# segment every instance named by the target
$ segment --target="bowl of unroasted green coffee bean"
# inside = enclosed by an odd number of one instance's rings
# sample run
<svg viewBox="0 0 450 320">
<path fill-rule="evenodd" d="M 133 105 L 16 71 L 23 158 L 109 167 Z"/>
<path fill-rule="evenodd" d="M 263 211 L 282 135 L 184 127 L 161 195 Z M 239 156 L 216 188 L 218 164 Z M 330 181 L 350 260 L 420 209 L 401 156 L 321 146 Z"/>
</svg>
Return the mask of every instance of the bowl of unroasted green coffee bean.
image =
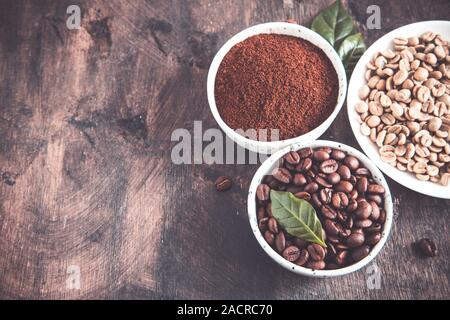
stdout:
<svg viewBox="0 0 450 320">
<path fill-rule="evenodd" d="M 392 179 L 410 189 L 430 196 L 450 199 L 450 57 L 449 53 L 450 39 L 450 21 L 427 21 L 404 26 L 387 34 L 375 42 L 363 55 L 356 66 L 351 77 L 347 99 L 349 120 L 353 131 L 362 149 L 377 166 Z"/>
<path fill-rule="evenodd" d="M 344 275 L 355 271 L 369 264 L 383 247 L 390 233 L 393 217 L 393 205 L 389 188 L 383 176 L 376 166 L 364 154 L 349 146 L 329 140 L 294 144 L 271 155 L 256 172 L 250 185 L 248 199 L 248 212 L 251 228 L 259 244 L 268 255 L 281 266 L 298 274 L 314 277 L 328 277 Z"/>
</svg>

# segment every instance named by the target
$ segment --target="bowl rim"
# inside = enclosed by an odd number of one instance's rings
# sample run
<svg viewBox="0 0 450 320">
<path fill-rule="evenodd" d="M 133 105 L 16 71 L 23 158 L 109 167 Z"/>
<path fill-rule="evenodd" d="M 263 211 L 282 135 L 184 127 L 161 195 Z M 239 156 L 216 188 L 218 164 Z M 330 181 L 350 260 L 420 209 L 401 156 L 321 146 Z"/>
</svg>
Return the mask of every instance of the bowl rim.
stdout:
<svg viewBox="0 0 450 320">
<path fill-rule="evenodd" d="M 253 233 L 260 246 L 271 258 L 284 268 L 294 273 L 306 276 L 322 278 L 340 276 L 354 272 L 369 264 L 378 254 L 384 246 L 391 232 L 393 221 L 393 203 L 390 189 L 383 175 L 374 163 L 361 152 L 354 148 L 343 143 L 326 140 L 317 140 L 301 143 L 293 144 L 276 152 L 263 162 L 254 175 L 251 182 L 248 194 L 247 205 L 249 222 Z M 309 147 L 316 148 L 325 146 L 337 149 L 342 150 L 358 158 L 371 172 L 374 177 L 385 189 L 385 202 L 386 220 L 381 235 L 381 240 L 377 243 L 366 257 L 354 264 L 343 268 L 332 270 L 315 270 L 299 266 L 286 260 L 273 249 L 265 240 L 258 226 L 256 210 L 256 187 L 260 184 L 262 179 L 284 154 L 290 151 L 295 151 L 305 147 Z"/>
<path fill-rule="evenodd" d="M 302 140 L 315 140 L 327 130 L 339 113 L 346 99 L 347 91 L 347 79 L 345 69 L 342 62 L 334 48 L 321 36 L 314 31 L 301 25 L 284 22 L 268 22 L 251 26 L 242 30 L 227 40 L 218 51 L 214 57 L 209 68 L 207 79 L 207 96 L 209 107 L 214 118 L 226 135 L 245 148 L 254 151 L 263 150 L 261 151 L 269 150 L 273 151 Z M 283 140 L 273 141 L 257 141 L 243 136 L 227 125 L 220 115 L 215 100 L 215 81 L 218 70 L 223 59 L 232 47 L 246 39 L 257 34 L 284 34 L 279 30 L 289 30 L 296 33 L 296 35 L 291 35 L 308 41 L 322 50 L 333 65 L 337 75 L 339 88 L 338 97 L 333 112 L 318 126 L 312 130 L 302 135 Z"/>
<path fill-rule="evenodd" d="M 374 52 L 378 52 L 384 49 L 383 43 L 391 40 L 396 36 L 400 35 L 406 37 L 411 36 L 410 33 L 418 35 L 426 30 L 432 30 L 434 24 L 444 25 L 444 29 L 450 26 L 450 21 L 442 20 L 428 20 L 414 23 L 402 26 L 387 33 L 375 41 L 365 52 L 361 57 L 355 67 L 348 84 L 347 107 L 347 113 L 349 122 L 354 135 L 360 147 L 365 154 L 370 157 L 375 164 L 384 174 L 410 190 L 432 197 L 446 199 L 450 199 L 450 185 L 447 187 L 427 181 L 422 181 L 418 180 L 410 174 L 405 173 L 381 161 L 379 153 L 374 150 L 374 144 L 360 133 L 360 127 L 355 118 L 357 114 L 354 109 L 355 103 L 360 100 L 357 94 L 359 80 L 364 77 L 362 73 L 357 72 L 364 68 L 364 62 L 372 56 Z"/>
</svg>

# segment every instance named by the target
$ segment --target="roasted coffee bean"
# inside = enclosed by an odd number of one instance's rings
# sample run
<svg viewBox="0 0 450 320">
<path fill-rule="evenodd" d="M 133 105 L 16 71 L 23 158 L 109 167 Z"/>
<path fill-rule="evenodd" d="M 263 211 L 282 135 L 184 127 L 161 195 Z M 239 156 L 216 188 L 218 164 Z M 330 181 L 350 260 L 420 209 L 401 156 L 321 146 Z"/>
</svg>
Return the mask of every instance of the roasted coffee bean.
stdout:
<svg viewBox="0 0 450 320">
<path fill-rule="evenodd" d="M 383 201 L 383 199 L 380 195 L 376 194 L 369 194 L 366 196 L 367 200 L 370 200 L 375 202 L 379 205 L 381 205 Z"/>
<path fill-rule="evenodd" d="M 330 158 L 330 154 L 325 151 L 321 150 L 318 150 L 313 152 L 313 158 L 315 161 L 322 162 L 329 159 Z"/>
<path fill-rule="evenodd" d="M 346 180 L 350 179 L 351 175 L 351 172 L 348 166 L 344 165 L 340 165 L 337 172 L 340 175 L 341 179 Z"/>
<path fill-rule="evenodd" d="M 286 246 L 286 242 L 285 235 L 283 231 L 282 231 L 277 234 L 276 233 L 275 240 L 275 247 L 278 252 L 282 252 L 285 248 Z"/>
<path fill-rule="evenodd" d="M 304 191 L 309 193 L 311 194 L 317 192 L 319 188 L 318 184 L 316 182 L 312 182 L 308 184 L 304 187 Z"/>
<path fill-rule="evenodd" d="M 257 213 L 257 217 L 258 221 L 259 221 L 264 218 L 266 217 L 266 208 L 264 207 L 260 207 L 259 209 L 258 207 Z"/>
<path fill-rule="evenodd" d="M 376 184 L 370 184 L 367 189 L 368 194 L 369 193 L 380 194 L 384 194 L 385 192 L 385 190 L 383 186 Z"/>
<path fill-rule="evenodd" d="M 311 169 L 312 165 L 312 160 L 309 158 L 302 158 L 299 163 L 296 167 L 296 170 L 299 172 L 305 172 Z"/>
<path fill-rule="evenodd" d="M 351 248 L 359 247 L 360 246 L 364 244 L 365 238 L 364 233 L 360 232 L 354 232 L 348 236 L 346 240 L 346 244 Z"/>
<path fill-rule="evenodd" d="M 319 261 L 324 259 L 326 254 L 325 250 L 321 245 L 314 243 L 310 245 L 307 248 L 309 255 L 310 259 L 314 260 L 315 261 Z"/>
<path fill-rule="evenodd" d="M 280 182 L 287 184 L 291 182 L 292 178 L 292 176 L 290 172 L 285 168 L 275 168 L 272 172 L 273 177 Z"/>
<path fill-rule="evenodd" d="M 337 192 L 338 196 L 340 197 L 341 203 L 341 208 L 345 208 L 348 207 L 350 199 L 348 197 L 345 193 L 341 192 Z"/>
<path fill-rule="evenodd" d="M 268 226 L 268 222 L 269 218 L 267 217 L 265 217 L 261 219 L 258 222 L 258 226 L 261 231 L 265 231 L 266 230 Z"/>
<path fill-rule="evenodd" d="M 354 186 L 356 185 L 357 179 L 354 175 L 351 175 L 350 179 L 347 180 Z"/>
<path fill-rule="evenodd" d="M 356 188 L 356 190 L 361 194 L 365 193 L 367 191 L 368 185 L 368 181 L 367 177 L 364 176 L 357 179 Z"/>
<path fill-rule="evenodd" d="M 323 225 L 324 228 L 327 233 L 327 234 L 336 236 L 340 234 L 340 230 L 337 224 L 331 220 L 329 219 L 325 219 Z"/>
<path fill-rule="evenodd" d="M 268 228 L 272 233 L 277 234 L 279 233 L 278 223 L 276 219 L 272 217 L 268 221 Z"/>
<path fill-rule="evenodd" d="M 310 200 L 311 198 L 311 197 L 310 193 L 303 191 L 299 192 L 298 192 L 294 194 L 297 198 L 305 200 Z"/>
<path fill-rule="evenodd" d="M 293 178 L 293 184 L 297 186 L 303 186 L 307 184 L 307 181 L 304 175 L 300 173 L 296 173 Z"/>
<path fill-rule="evenodd" d="M 232 184 L 232 183 L 231 179 L 226 176 L 220 176 L 215 182 L 215 186 L 217 191 L 225 191 L 231 188 Z"/>
<path fill-rule="evenodd" d="M 269 231 L 267 229 L 264 234 L 264 238 L 269 245 L 272 246 L 274 245 L 275 237 L 275 235 Z"/>
<path fill-rule="evenodd" d="M 311 197 L 312 202 L 317 208 L 321 208 L 322 206 L 321 200 L 320 199 L 318 193 L 314 193 Z"/>
<path fill-rule="evenodd" d="M 319 168 L 319 169 L 322 173 L 326 174 L 330 174 L 336 172 L 338 168 L 338 164 L 335 159 L 331 159 L 323 161 L 320 165 Z"/>
<path fill-rule="evenodd" d="M 372 212 L 370 216 L 370 219 L 373 221 L 377 221 L 379 219 L 380 215 L 380 209 L 378 205 L 373 201 L 371 201 L 369 202 L 372 208 Z"/>
<path fill-rule="evenodd" d="M 293 241 L 293 244 L 297 246 L 297 247 L 301 249 L 306 248 L 308 243 L 305 240 L 295 237 Z"/>
<path fill-rule="evenodd" d="M 319 196 L 320 194 L 320 198 L 323 204 L 329 204 L 331 201 L 332 194 L 332 190 L 328 188 L 326 188 L 321 190 L 320 189 Z"/>
<path fill-rule="evenodd" d="M 282 255 L 285 259 L 291 262 L 293 262 L 297 260 L 300 256 L 300 249 L 297 247 L 292 245 L 287 247 L 283 250 Z"/>
<path fill-rule="evenodd" d="M 369 218 L 372 212 L 372 206 L 365 200 L 359 200 L 358 203 L 357 210 L 356 208 L 355 214 L 358 219 L 363 220 Z"/>
<path fill-rule="evenodd" d="M 431 240 L 427 238 L 423 238 L 418 241 L 418 246 L 423 254 L 428 257 L 433 257 L 437 255 L 437 248 L 434 242 Z"/>
<path fill-rule="evenodd" d="M 256 192 L 257 198 L 261 201 L 265 201 L 269 200 L 269 196 L 270 190 L 269 186 L 265 184 L 260 184 L 257 188 Z"/>
<path fill-rule="evenodd" d="M 357 200 L 359 198 L 359 194 L 357 190 L 355 189 L 353 189 L 349 196 L 350 196 L 350 199 L 355 200 Z"/>
<path fill-rule="evenodd" d="M 309 258 L 309 254 L 307 250 L 305 249 L 304 249 L 300 251 L 300 254 L 298 258 L 294 263 L 300 266 L 303 266 L 308 262 Z"/>
<path fill-rule="evenodd" d="M 345 160 L 344 158 L 344 163 L 351 171 L 355 171 L 359 166 L 359 161 L 356 157 L 352 156 L 346 156 Z"/>
<path fill-rule="evenodd" d="M 350 201 L 349 199 L 349 205 L 347 207 L 347 211 L 351 213 L 352 212 L 354 212 L 357 208 L 357 201 L 355 199 L 351 199 Z"/>
<path fill-rule="evenodd" d="M 320 147 L 315 150 L 322 151 L 324 151 L 330 154 L 331 153 L 333 149 L 330 147 L 329 147 L 323 146 L 325 147 Z"/>
<path fill-rule="evenodd" d="M 363 176 L 370 177 L 371 175 L 370 171 L 366 168 L 362 167 L 355 170 L 355 174 L 358 176 Z"/>
<path fill-rule="evenodd" d="M 335 210 L 330 207 L 329 205 L 326 205 L 321 207 L 321 211 L 324 217 L 328 219 L 335 219 L 337 214 Z"/>
<path fill-rule="evenodd" d="M 306 148 L 304 148 L 298 151 L 298 153 L 302 159 L 305 158 L 306 158 L 310 157 L 313 153 L 313 152 L 312 148 L 308 147 Z"/>
<path fill-rule="evenodd" d="M 371 233 L 366 236 L 365 243 L 372 246 L 378 243 L 381 239 L 381 233 L 377 232 L 373 233 Z"/>
<path fill-rule="evenodd" d="M 364 229 L 366 233 L 370 234 L 371 233 L 377 233 L 381 231 L 382 227 L 380 223 L 374 223 L 369 227 Z"/>
<path fill-rule="evenodd" d="M 353 190 L 353 186 L 350 182 L 346 181 L 341 181 L 335 186 L 335 190 L 339 192 L 342 192 L 349 193 Z"/>
<path fill-rule="evenodd" d="M 370 251 L 370 247 L 365 245 L 363 245 L 353 250 L 351 254 L 352 259 L 356 262 L 361 260 L 366 257 L 369 253 Z"/>
<path fill-rule="evenodd" d="M 332 185 L 328 183 L 326 179 L 320 176 L 316 176 L 315 179 L 316 183 L 320 186 L 324 187 L 325 188 L 331 188 L 332 186 Z"/>
<path fill-rule="evenodd" d="M 349 200 L 347 196 L 344 192 L 337 192 L 332 195 L 332 204 L 334 208 L 339 209 L 346 208 L 349 204 Z"/>
<path fill-rule="evenodd" d="M 327 176 L 327 180 L 330 184 L 335 185 L 339 183 L 341 179 L 340 175 L 337 173 L 335 172 Z"/>
<path fill-rule="evenodd" d="M 346 155 L 345 152 L 344 152 L 340 150 L 334 149 L 331 153 L 331 158 L 335 159 L 333 160 L 342 161 L 344 158 L 345 160 Z"/>
<path fill-rule="evenodd" d="M 360 228 L 367 228 L 371 226 L 372 225 L 372 221 L 369 219 L 365 219 L 361 220 L 357 220 L 354 222 L 354 226 Z"/>
<path fill-rule="evenodd" d="M 337 264 L 337 265 L 341 266 L 345 264 L 348 256 L 348 251 L 340 251 L 336 253 L 335 261 Z"/>
<path fill-rule="evenodd" d="M 348 229 L 352 229 L 353 227 L 353 221 L 354 221 L 352 217 L 350 215 L 344 223 L 345 227 L 350 228 Z"/>
<path fill-rule="evenodd" d="M 326 265 L 324 261 L 323 260 L 319 261 L 313 261 L 311 260 L 306 263 L 305 267 L 315 270 L 320 270 L 324 269 Z"/>
<path fill-rule="evenodd" d="M 295 165 L 299 163 L 301 158 L 300 159 L 300 155 L 297 152 L 293 151 L 292 151 L 288 153 L 283 157 L 286 162 L 292 165 Z"/>
</svg>

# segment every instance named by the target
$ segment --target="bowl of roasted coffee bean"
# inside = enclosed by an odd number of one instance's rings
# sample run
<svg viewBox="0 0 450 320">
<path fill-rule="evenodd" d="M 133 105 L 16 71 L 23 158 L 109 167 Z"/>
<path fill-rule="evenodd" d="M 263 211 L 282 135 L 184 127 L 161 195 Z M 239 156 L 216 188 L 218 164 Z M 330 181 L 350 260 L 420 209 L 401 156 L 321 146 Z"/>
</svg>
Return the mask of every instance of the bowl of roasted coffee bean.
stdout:
<svg viewBox="0 0 450 320">
<path fill-rule="evenodd" d="M 294 144 L 275 153 L 262 164 L 255 174 L 250 186 L 248 198 L 248 211 L 251 228 L 257 240 L 265 252 L 282 267 L 299 274 L 314 277 L 328 277 L 344 275 L 355 271 L 365 266 L 379 253 L 389 236 L 393 218 L 393 205 L 389 188 L 382 174 L 366 156 L 352 147 L 336 142 L 318 140 L 313 142 Z"/>
<path fill-rule="evenodd" d="M 344 67 L 335 50 L 322 36 L 307 28 L 297 24 L 281 22 L 270 22 L 249 27 L 232 37 L 223 45 L 214 58 L 209 69 L 207 81 L 207 96 L 211 112 L 220 127 L 228 137 L 241 146 L 252 151 L 262 153 L 271 153 L 296 142 L 315 140 L 329 127 L 341 109 L 346 96 L 347 82 Z"/>
<path fill-rule="evenodd" d="M 431 196 L 450 199 L 450 25 L 450 21 L 427 21 L 404 26 L 387 34 L 375 42 L 363 55 L 354 69 L 350 82 L 347 101 L 349 118 L 352 129 L 362 149 L 384 173 L 399 183 L 415 191 Z"/>
</svg>

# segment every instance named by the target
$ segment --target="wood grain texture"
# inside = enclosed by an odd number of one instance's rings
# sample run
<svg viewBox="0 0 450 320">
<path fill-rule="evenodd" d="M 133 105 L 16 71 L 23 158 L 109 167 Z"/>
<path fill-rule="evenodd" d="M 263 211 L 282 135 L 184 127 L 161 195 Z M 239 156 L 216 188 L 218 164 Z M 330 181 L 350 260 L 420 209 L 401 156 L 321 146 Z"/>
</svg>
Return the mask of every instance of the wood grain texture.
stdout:
<svg viewBox="0 0 450 320">
<path fill-rule="evenodd" d="M 369 290 L 366 284 L 368 275 L 365 270 L 336 279 L 319 280 L 299 277 L 280 268 L 260 249 L 249 228 L 246 210 L 247 189 L 257 165 L 173 165 L 170 160 L 171 134 L 176 127 L 192 130 L 193 120 L 202 120 L 204 129 L 217 127 L 209 111 L 205 92 L 207 69 L 216 51 L 231 36 L 247 26 L 268 21 L 283 21 L 291 17 L 304 25 L 333 1 L 279 0 L 266 1 L 246 0 L 214 1 L 198 0 L 79 1 L 83 16 L 81 30 L 68 30 L 65 25 L 66 9 L 73 1 L 3 1 L 0 7 L 0 298 L 74 298 L 147 299 L 176 298 L 335 299 L 420 298 L 449 299 L 449 201 L 418 195 L 389 179 L 395 199 L 396 220 L 390 240 L 375 262 L 381 270 L 381 289 Z M 352 1 L 345 2 L 370 44 L 382 35 L 404 24 L 431 19 L 449 20 L 450 2 L 444 0 Z M 357 147 L 344 110 L 322 138 L 340 141 Z M 435 259 L 420 259 L 411 245 L 424 235 L 434 239 L 440 251 Z M 382 30 L 365 30 L 366 7 L 375 3 L 381 7 Z M 234 178 L 235 185 L 228 193 L 217 193 L 213 187 L 215 178 L 223 173 Z M 67 282 L 72 265 L 80 269 L 80 289 L 70 289 Z"/>
</svg>

